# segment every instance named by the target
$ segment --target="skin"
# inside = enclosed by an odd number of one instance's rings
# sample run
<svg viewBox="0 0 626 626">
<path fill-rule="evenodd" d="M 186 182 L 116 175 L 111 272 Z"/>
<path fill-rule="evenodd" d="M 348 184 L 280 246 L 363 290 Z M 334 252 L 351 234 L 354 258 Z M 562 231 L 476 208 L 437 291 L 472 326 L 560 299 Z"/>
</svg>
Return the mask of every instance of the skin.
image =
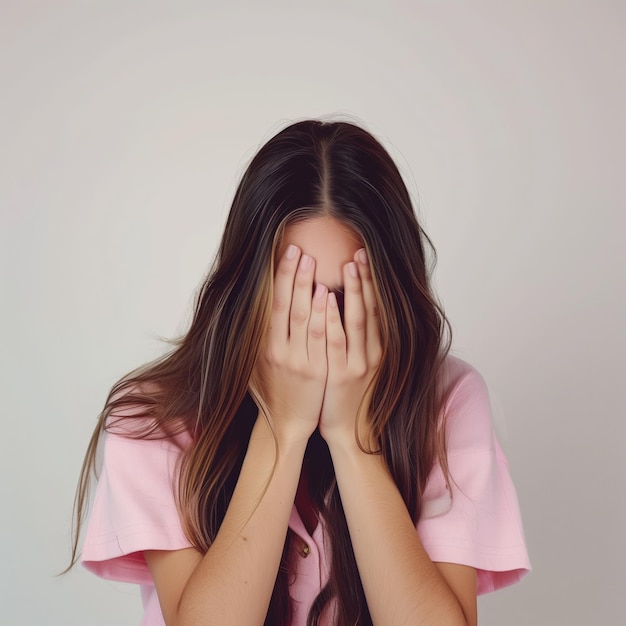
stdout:
<svg viewBox="0 0 626 626">
<path fill-rule="evenodd" d="M 263 624 L 279 564 L 308 439 L 317 427 L 329 446 L 356 559 L 373 622 L 377 625 L 476 624 L 476 570 L 463 565 L 432 562 L 422 546 L 410 516 L 381 456 L 364 454 L 358 446 L 354 436 L 359 407 L 378 366 L 381 350 L 375 295 L 367 255 L 357 234 L 331 217 L 320 217 L 288 226 L 278 253 L 270 328 L 250 386 L 268 407 L 273 433 L 261 415 L 255 423 L 240 476 L 222 526 L 209 551 L 203 555 L 193 548 L 176 551 L 145 551 L 145 557 L 154 579 L 167 626 L 207 624 Z M 333 290 L 341 287 L 345 293 L 345 317 L 343 326 Z M 359 435 L 368 441 L 367 425 L 359 420 Z"/>
</svg>

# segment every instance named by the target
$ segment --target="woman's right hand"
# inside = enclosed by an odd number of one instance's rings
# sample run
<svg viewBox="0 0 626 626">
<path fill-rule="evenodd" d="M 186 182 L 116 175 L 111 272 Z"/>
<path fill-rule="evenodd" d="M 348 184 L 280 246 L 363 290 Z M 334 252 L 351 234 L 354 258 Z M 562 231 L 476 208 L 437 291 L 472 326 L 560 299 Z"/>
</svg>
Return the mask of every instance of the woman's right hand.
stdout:
<svg viewBox="0 0 626 626">
<path fill-rule="evenodd" d="M 315 262 L 295 247 L 289 247 L 279 262 L 276 272 L 269 326 L 254 367 L 250 382 L 250 390 L 255 400 L 266 412 L 278 442 L 278 456 L 266 422 L 261 416 L 256 420 L 237 482 L 218 532 L 207 552 L 203 554 L 195 548 L 162 551 L 146 550 L 144 555 L 156 587 L 165 622 L 168 626 L 261 624 L 265 622 L 282 554 L 308 439 L 318 425 L 327 377 L 326 336 L 326 319 L 327 287 L 320 286 L 316 297 L 312 297 Z"/>
<path fill-rule="evenodd" d="M 327 373 L 326 338 L 326 309 L 328 290 L 326 286 L 318 284 L 312 297 L 315 262 L 312 257 L 302 254 L 298 247 L 289 245 L 280 260 L 276 271 L 269 328 L 256 361 L 250 384 L 251 392 L 258 405 L 266 410 L 279 445 L 308 439 L 318 425 L 324 395 Z"/>
</svg>

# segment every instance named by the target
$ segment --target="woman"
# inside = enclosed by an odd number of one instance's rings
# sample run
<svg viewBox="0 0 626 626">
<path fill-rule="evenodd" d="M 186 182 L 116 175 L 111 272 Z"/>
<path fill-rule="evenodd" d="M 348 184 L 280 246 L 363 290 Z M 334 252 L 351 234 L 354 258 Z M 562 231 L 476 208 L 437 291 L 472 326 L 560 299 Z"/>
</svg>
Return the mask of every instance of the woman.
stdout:
<svg viewBox="0 0 626 626">
<path fill-rule="evenodd" d="M 78 530 L 100 435 L 105 431 L 104 461 L 82 555 L 83 564 L 100 576 L 142 584 L 145 625 L 246 624 L 476 624 L 476 595 L 517 581 L 529 568 L 517 502 L 505 460 L 491 430 L 487 392 L 480 376 L 469 365 L 448 355 L 447 323 L 430 290 L 425 245 L 430 243 L 417 222 L 403 180 L 387 152 L 370 134 L 353 124 L 304 121 L 285 128 L 263 146 L 251 162 L 237 190 L 214 266 L 200 292 L 190 329 L 168 355 L 124 377 L 113 387 L 89 447 L 78 490 Z"/>
</svg>

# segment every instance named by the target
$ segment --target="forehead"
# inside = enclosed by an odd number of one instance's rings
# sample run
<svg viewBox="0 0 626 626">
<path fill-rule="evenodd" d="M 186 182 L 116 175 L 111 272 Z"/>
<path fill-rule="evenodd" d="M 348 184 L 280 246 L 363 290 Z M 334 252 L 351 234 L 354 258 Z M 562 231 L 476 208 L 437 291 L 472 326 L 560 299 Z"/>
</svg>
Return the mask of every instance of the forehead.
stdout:
<svg viewBox="0 0 626 626">
<path fill-rule="evenodd" d="M 363 247 L 363 242 L 358 233 L 348 226 L 329 216 L 321 216 L 297 222 L 286 226 L 278 253 L 278 259 L 282 255 L 288 245 L 293 244 L 297 246 L 306 254 L 313 257 L 316 262 L 315 281 L 327 285 L 330 289 L 343 288 L 343 266 L 353 260 L 356 251 Z"/>
</svg>

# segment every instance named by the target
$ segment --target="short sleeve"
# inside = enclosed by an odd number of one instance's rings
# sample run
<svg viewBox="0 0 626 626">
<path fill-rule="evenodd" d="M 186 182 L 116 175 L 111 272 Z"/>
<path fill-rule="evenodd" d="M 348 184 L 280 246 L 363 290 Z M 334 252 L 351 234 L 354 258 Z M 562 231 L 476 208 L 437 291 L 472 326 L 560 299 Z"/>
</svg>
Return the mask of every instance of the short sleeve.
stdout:
<svg viewBox="0 0 626 626">
<path fill-rule="evenodd" d="M 103 461 L 82 550 L 81 562 L 89 570 L 97 575 L 108 579 L 141 584 L 153 584 L 152 578 L 142 553 L 146 549 L 175 550 L 192 546 L 183 531 L 175 500 L 175 487 L 177 483 L 177 462 L 181 453 L 181 442 L 167 439 L 133 439 L 114 432 L 105 432 Z"/>
<path fill-rule="evenodd" d="M 517 582 L 531 569 L 529 561 L 516 492 L 509 471 L 508 463 L 493 432 L 488 392 L 483 380 L 476 370 L 459 359 L 448 357 L 444 375 L 449 392 L 444 409 L 446 432 L 447 457 L 450 475 L 449 489 L 440 466 L 436 465 L 428 479 L 423 498 L 422 513 L 417 527 L 423 546 L 433 561 L 463 564 L 476 568 L 478 573 L 478 594 L 490 592 Z"/>
</svg>

